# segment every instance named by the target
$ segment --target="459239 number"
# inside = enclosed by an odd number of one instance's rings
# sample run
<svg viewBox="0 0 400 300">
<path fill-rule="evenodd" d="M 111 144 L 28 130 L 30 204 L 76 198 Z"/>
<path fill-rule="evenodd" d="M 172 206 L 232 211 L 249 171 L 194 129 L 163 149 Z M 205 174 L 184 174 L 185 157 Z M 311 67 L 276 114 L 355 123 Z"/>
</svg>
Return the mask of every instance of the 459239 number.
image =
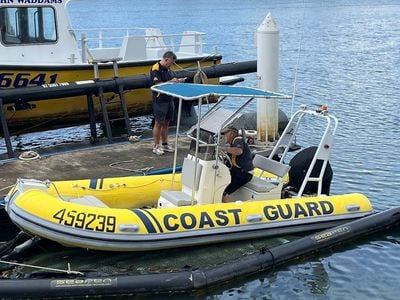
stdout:
<svg viewBox="0 0 400 300">
<path fill-rule="evenodd" d="M 90 213 L 80 212 L 75 211 L 77 210 L 70 210 L 62 209 L 55 213 L 53 216 L 54 219 L 58 220 L 58 223 L 63 225 L 95 231 L 115 232 L 116 224 L 116 216 L 108 216 Z"/>
<path fill-rule="evenodd" d="M 33 86 L 39 86 L 45 84 L 49 84 L 56 83 L 57 79 L 57 74 L 52 74 L 40 73 L 36 74 L 26 73 L 0 73 L 0 88 L 8 88 L 12 87 L 14 88 L 27 87 L 28 85 Z"/>
</svg>

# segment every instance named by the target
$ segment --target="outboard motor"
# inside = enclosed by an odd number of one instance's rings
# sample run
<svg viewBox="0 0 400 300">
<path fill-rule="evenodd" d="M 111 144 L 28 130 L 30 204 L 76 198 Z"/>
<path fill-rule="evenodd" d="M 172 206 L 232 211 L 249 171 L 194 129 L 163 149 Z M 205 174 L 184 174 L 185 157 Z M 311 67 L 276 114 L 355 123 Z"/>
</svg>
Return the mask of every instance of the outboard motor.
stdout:
<svg viewBox="0 0 400 300">
<path fill-rule="evenodd" d="M 314 146 L 302 150 L 293 157 L 289 164 L 290 166 L 288 187 L 289 186 L 293 192 L 298 192 L 301 186 L 317 149 L 318 147 Z M 333 176 L 333 172 L 331 167 L 329 161 L 328 162 L 323 176 L 321 193 L 324 194 L 329 195 L 330 190 L 330 186 Z M 318 182 L 308 182 L 304 190 L 304 194 L 317 194 L 318 190 Z M 323 161 L 318 159 L 309 177 L 317 177 L 320 173 Z"/>
</svg>

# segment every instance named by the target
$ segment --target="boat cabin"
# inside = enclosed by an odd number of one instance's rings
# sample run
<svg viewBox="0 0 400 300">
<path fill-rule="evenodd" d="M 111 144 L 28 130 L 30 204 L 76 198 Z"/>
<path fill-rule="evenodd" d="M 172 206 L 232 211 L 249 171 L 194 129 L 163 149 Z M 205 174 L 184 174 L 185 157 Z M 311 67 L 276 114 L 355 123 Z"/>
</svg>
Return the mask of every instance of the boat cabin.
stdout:
<svg viewBox="0 0 400 300">
<path fill-rule="evenodd" d="M 170 50 L 174 51 L 180 59 L 185 58 L 202 57 L 209 54 L 203 53 L 203 39 L 204 33 L 193 31 L 186 31 L 181 34 L 174 34 L 164 35 L 159 28 L 92 28 L 86 29 L 72 28 L 69 19 L 67 8 L 70 0 L 42 1 L 2 0 L 0 4 L 0 65 L 41 65 L 45 64 L 66 65 L 73 65 L 86 64 L 90 61 L 111 61 L 116 60 L 133 62 L 159 59 L 165 51 Z"/>
</svg>

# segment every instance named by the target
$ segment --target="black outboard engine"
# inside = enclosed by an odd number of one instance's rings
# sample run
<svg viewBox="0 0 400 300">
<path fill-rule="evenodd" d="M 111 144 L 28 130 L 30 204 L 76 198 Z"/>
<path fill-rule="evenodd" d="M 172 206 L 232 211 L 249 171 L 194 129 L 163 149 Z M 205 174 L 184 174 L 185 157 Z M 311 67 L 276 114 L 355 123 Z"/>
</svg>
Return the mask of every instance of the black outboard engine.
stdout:
<svg viewBox="0 0 400 300">
<path fill-rule="evenodd" d="M 297 193 L 299 191 L 313 158 L 318 147 L 313 146 L 302 150 L 293 157 L 289 164 L 291 168 L 289 172 L 289 181 L 288 185 L 291 189 L 293 191 Z M 333 172 L 331 167 L 329 161 L 328 161 L 323 178 L 322 183 L 322 194 L 329 195 L 331 182 L 333 176 Z M 304 190 L 303 194 L 317 194 L 318 190 L 318 182 L 308 182 Z M 319 174 L 322 167 L 323 161 L 318 159 L 309 177 L 318 177 Z"/>
</svg>

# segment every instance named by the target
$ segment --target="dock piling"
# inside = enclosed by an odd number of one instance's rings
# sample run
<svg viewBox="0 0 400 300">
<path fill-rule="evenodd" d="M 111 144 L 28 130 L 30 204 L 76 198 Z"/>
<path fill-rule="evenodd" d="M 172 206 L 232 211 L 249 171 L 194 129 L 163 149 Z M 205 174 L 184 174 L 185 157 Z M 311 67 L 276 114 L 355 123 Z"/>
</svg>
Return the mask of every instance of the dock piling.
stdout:
<svg viewBox="0 0 400 300">
<path fill-rule="evenodd" d="M 8 128 L 8 125 L 5 116 L 3 108 L 3 98 L 0 98 L 0 116 L 3 132 L 5 142 L 7 150 L 7 153 L 9 158 L 13 158 L 14 156 L 11 140 Z"/>
</svg>

